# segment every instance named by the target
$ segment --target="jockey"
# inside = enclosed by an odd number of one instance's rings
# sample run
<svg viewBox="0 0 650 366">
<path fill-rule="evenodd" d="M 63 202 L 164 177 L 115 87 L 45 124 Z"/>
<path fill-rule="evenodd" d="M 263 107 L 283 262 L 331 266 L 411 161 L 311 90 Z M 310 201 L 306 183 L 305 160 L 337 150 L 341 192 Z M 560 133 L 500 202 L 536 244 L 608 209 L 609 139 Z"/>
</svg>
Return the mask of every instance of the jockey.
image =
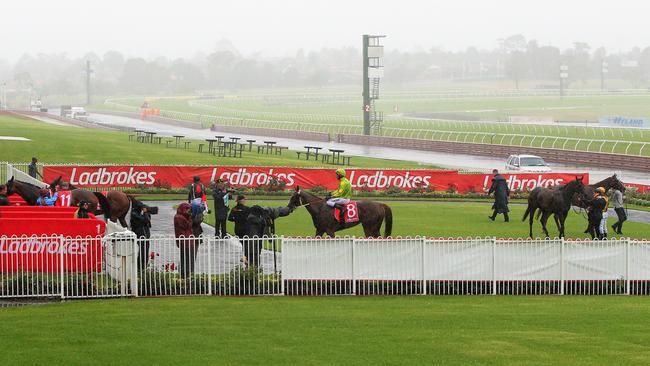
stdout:
<svg viewBox="0 0 650 366">
<path fill-rule="evenodd" d="M 342 168 L 338 168 L 336 172 L 337 179 L 340 181 L 338 189 L 330 193 L 327 198 L 327 205 L 331 207 L 338 208 L 340 209 L 340 217 L 339 222 L 344 226 L 344 221 L 345 205 L 350 202 L 350 199 L 352 195 L 352 188 L 350 183 L 347 179 L 345 170 Z"/>
</svg>

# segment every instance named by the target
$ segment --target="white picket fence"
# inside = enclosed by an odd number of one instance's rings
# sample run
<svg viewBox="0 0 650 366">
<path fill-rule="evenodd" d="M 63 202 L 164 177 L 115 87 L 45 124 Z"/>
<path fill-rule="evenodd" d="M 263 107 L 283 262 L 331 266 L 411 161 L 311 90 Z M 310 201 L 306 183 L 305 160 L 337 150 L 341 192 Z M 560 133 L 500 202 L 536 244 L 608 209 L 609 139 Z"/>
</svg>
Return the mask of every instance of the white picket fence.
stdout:
<svg viewBox="0 0 650 366">
<path fill-rule="evenodd" d="M 533 240 L 506 240 L 491 238 L 445 239 L 413 238 L 365 239 L 351 237 L 333 238 L 296 238 L 274 237 L 237 239 L 156 237 L 138 241 L 130 234 L 118 233 L 103 238 L 35 237 L 0 237 L 0 298 L 30 298 L 37 297 L 82 298 L 137 296 L 236 295 L 551 295 L 650 295 L 650 241 L 616 239 L 603 241 Z"/>
</svg>

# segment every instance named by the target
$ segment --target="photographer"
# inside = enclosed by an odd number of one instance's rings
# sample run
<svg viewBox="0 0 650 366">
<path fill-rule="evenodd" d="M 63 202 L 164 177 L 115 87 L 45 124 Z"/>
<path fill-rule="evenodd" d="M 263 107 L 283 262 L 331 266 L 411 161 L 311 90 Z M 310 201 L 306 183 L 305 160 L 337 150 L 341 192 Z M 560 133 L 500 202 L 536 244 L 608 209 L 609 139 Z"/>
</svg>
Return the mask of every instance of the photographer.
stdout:
<svg viewBox="0 0 650 366">
<path fill-rule="evenodd" d="M 132 205 L 130 219 L 131 229 L 135 234 L 138 240 L 139 248 L 138 267 L 138 271 L 145 270 L 148 264 L 150 243 L 148 239 L 150 238 L 151 216 L 146 205 L 139 201 L 134 201 Z"/>
<path fill-rule="evenodd" d="M 232 197 L 233 190 L 228 190 L 225 182 L 219 179 L 213 185 L 214 188 L 213 195 L 215 210 L 215 238 L 225 238 L 227 235 L 227 230 L 226 226 L 229 208 L 229 201 Z"/>
<path fill-rule="evenodd" d="M 274 221 L 279 217 L 288 216 L 293 210 L 289 207 L 280 207 L 274 208 L 255 205 L 250 208 L 246 223 L 246 235 L 249 239 L 242 241 L 244 256 L 246 257 L 249 266 L 259 266 L 259 258 L 263 245 L 264 237 L 272 237 L 275 233 L 275 225 Z"/>
<path fill-rule="evenodd" d="M 246 204 L 247 198 L 240 194 L 237 198 L 237 203 L 235 207 L 230 211 L 228 218 L 229 221 L 234 222 L 235 226 L 235 234 L 238 238 L 242 238 L 247 235 L 247 218 L 249 214 L 250 208 Z"/>
</svg>

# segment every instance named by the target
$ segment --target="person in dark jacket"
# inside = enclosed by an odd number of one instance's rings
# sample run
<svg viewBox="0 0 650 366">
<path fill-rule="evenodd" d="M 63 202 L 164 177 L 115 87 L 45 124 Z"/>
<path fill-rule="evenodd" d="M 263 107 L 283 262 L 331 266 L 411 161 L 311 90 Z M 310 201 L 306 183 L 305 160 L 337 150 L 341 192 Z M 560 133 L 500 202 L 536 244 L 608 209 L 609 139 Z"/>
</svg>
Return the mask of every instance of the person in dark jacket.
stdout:
<svg viewBox="0 0 650 366">
<path fill-rule="evenodd" d="M 238 238 L 242 238 L 247 235 L 247 218 L 249 214 L 250 208 L 246 204 L 247 200 L 245 196 L 239 195 L 237 198 L 237 203 L 235 207 L 230 211 L 228 218 L 229 221 L 234 222 L 235 226 L 235 234 Z"/>
<path fill-rule="evenodd" d="M 130 219 L 131 230 L 135 233 L 137 239 L 145 239 L 143 240 L 138 240 L 139 248 L 138 267 L 138 271 L 142 271 L 146 269 L 148 264 L 150 243 L 148 239 L 150 238 L 151 216 L 146 205 L 139 201 L 135 200 L 132 205 Z"/>
<path fill-rule="evenodd" d="M 28 166 L 28 173 L 30 177 L 37 179 L 39 178 L 43 179 L 43 177 L 39 171 L 38 173 L 38 170 L 37 165 L 38 161 L 36 157 L 32 157 L 32 161 L 31 162 Z"/>
<path fill-rule="evenodd" d="M 7 196 L 7 189 L 6 185 L 2 184 L 1 186 L 0 184 L 0 206 L 5 206 L 10 205 L 10 202 Z"/>
<path fill-rule="evenodd" d="M 613 204 L 616 215 L 617 213 L 618 220 L 612 227 L 615 233 L 620 235 L 624 234 L 622 232 L 623 223 L 627 220 L 627 214 L 625 210 L 624 203 L 625 196 L 624 196 L 622 191 L 618 189 L 614 188 L 612 192 L 612 196 L 611 201 Z"/>
<path fill-rule="evenodd" d="M 246 224 L 246 236 L 253 239 L 246 239 L 242 242 L 244 254 L 249 266 L 259 266 L 259 258 L 262 248 L 264 239 L 261 238 L 274 235 L 274 220 L 280 217 L 288 216 L 293 210 L 288 207 L 280 207 L 274 208 L 255 205 L 250 208 Z"/>
<path fill-rule="evenodd" d="M 215 219 L 216 223 L 215 228 L 215 238 L 225 238 L 227 235 L 227 229 L 226 227 L 229 209 L 228 204 L 231 197 L 231 192 L 228 191 L 225 183 L 221 180 L 217 180 L 214 185 L 213 197 L 215 209 Z"/>
<path fill-rule="evenodd" d="M 191 207 L 193 213 L 202 213 L 207 210 L 207 203 L 205 186 L 200 182 L 200 176 L 196 176 L 193 178 L 193 182 L 190 186 L 190 189 L 188 195 L 188 203 L 190 203 Z"/>
<path fill-rule="evenodd" d="M 196 256 L 197 248 L 196 242 L 192 236 L 193 232 L 192 231 L 191 208 L 190 204 L 185 202 L 180 204 L 174 217 L 174 227 L 176 240 L 176 244 L 180 251 L 180 260 L 179 269 L 180 275 L 184 278 L 190 275 L 194 272 L 194 264 Z"/>
<path fill-rule="evenodd" d="M 493 221 L 494 221 L 498 213 L 499 214 L 504 214 L 504 222 L 509 222 L 508 207 L 508 198 L 510 194 L 510 190 L 504 177 L 500 175 L 497 169 L 494 169 L 493 172 L 494 176 L 492 180 L 492 184 L 488 194 L 494 193 L 495 202 L 492 207 L 494 213 L 488 218 Z"/>
</svg>

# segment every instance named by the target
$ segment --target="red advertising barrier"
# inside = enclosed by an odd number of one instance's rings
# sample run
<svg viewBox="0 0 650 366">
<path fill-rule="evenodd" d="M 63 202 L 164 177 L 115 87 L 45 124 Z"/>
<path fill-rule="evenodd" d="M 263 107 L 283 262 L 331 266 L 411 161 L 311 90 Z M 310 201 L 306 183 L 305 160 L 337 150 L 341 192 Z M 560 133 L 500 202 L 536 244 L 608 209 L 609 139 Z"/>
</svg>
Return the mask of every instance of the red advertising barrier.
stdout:
<svg viewBox="0 0 650 366">
<path fill-rule="evenodd" d="M 31 237 L 0 237 L 0 273 L 15 272 L 44 272 L 48 273 L 59 272 L 62 264 L 64 270 L 70 272 L 81 272 L 85 273 L 100 272 L 102 268 L 103 249 L 101 243 L 101 237 L 71 238 L 66 238 L 62 236 L 46 237 L 33 236 Z"/>
<path fill-rule="evenodd" d="M 105 233 L 106 229 L 104 221 L 91 219 L 53 218 L 46 218 L 0 218 L 0 272 L 26 271 L 49 272 L 60 271 L 61 253 L 64 257 L 63 261 L 64 269 L 68 271 L 91 272 L 101 271 L 103 254 L 101 244 L 101 238 Z M 57 236 L 48 238 L 45 236 Z"/>
<path fill-rule="evenodd" d="M 625 187 L 628 188 L 633 189 L 640 193 L 645 193 L 650 192 L 650 185 L 637 184 L 631 183 L 624 183 Z"/>
<path fill-rule="evenodd" d="M 277 167 L 243 167 L 143 166 L 44 166 L 44 178 L 47 182 L 59 176 L 78 187 L 133 187 L 137 186 L 182 188 L 189 185 L 193 176 L 200 176 L 206 184 L 219 178 L 229 181 L 234 187 L 256 187 L 266 185 L 273 179 L 282 179 L 288 189 L 298 186 L 309 189 L 319 185 L 330 190 L 339 186 L 333 169 L 320 169 Z M 406 190 L 428 188 L 441 191 L 453 189 L 461 193 L 483 191 L 491 185 L 491 174 L 461 174 L 457 171 L 436 170 L 358 169 L 347 169 L 349 180 L 355 190 L 383 190 L 394 187 Z M 576 173 L 515 173 L 504 174 L 512 190 L 529 190 L 539 186 L 552 186 L 564 183 L 575 178 Z M 584 177 L 586 183 L 588 179 L 588 174 L 577 174 Z"/>
</svg>

